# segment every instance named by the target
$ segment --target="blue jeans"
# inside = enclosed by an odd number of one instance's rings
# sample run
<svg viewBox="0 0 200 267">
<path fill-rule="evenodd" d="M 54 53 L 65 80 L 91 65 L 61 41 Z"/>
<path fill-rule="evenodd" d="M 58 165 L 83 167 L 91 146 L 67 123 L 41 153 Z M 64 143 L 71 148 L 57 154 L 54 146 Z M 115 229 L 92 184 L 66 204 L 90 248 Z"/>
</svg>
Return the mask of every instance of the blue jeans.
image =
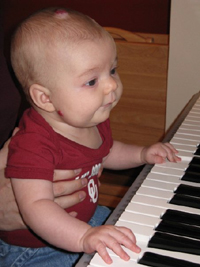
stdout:
<svg viewBox="0 0 200 267">
<path fill-rule="evenodd" d="M 8 244 L 0 240 L 0 266 L 3 267 L 55 267 L 59 266 L 66 267 L 73 266 L 81 255 L 80 253 L 73 253 L 64 251 L 54 248 L 49 247 L 37 248 L 29 248 L 14 246 Z M 102 225 L 111 212 L 107 207 L 102 206 L 98 206 L 93 217 L 91 219 L 89 223 L 93 227 L 97 226 Z"/>
</svg>

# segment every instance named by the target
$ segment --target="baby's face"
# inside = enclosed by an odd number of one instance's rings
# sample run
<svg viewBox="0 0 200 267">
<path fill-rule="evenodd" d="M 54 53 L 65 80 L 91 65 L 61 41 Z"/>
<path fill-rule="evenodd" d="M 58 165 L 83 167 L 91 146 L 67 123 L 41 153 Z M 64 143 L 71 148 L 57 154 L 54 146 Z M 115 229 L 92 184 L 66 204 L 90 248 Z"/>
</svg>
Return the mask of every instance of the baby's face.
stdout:
<svg viewBox="0 0 200 267">
<path fill-rule="evenodd" d="M 117 55 L 115 43 L 109 36 L 97 41 L 90 41 L 88 40 L 75 45 L 65 52 L 64 49 L 59 53 L 59 59 L 56 63 L 60 66 L 55 65 L 56 81 L 57 84 L 56 89 L 52 90 L 51 99 L 59 115 L 61 120 L 70 125 L 76 127 L 90 127 L 98 124 L 104 121 L 108 118 L 113 107 L 116 105 L 120 98 L 122 93 L 122 85 L 116 69 L 117 67 Z"/>
</svg>

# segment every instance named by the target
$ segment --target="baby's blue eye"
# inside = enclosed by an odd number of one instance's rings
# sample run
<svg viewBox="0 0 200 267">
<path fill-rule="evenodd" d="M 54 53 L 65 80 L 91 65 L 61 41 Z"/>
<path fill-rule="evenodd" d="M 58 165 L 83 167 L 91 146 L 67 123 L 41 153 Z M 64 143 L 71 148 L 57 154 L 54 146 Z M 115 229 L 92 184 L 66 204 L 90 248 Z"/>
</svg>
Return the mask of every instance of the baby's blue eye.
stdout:
<svg viewBox="0 0 200 267">
<path fill-rule="evenodd" d="M 114 75 L 116 72 L 116 68 L 114 68 L 110 71 L 111 75 Z"/>
<path fill-rule="evenodd" d="M 92 80 L 85 84 L 88 86 L 94 86 L 96 82 L 96 79 L 94 79 Z"/>
</svg>

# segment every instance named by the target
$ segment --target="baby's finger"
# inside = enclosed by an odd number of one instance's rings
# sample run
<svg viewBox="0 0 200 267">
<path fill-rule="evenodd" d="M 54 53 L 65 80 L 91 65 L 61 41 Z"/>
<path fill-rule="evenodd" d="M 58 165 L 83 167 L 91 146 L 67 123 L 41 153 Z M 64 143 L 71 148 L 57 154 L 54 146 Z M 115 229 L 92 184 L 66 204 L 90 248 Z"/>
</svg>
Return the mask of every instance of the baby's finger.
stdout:
<svg viewBox="0 0 200 267">
<path fill-rule="evenodd" d="M 128 228 L 121 226 L 115 226 L 116 229 L 126 236 L 134 243 L 136 243 L 136 239 L 135 236 L 132 231 Z"/>
<path fill-rule="evenodd" d="M 120 244 L 123 243 L 121 239 L 121 242 L 117 240 L 120 240 L 119 236 L 117 239 L 117 235 L 119 235 L 119 233 L 118 229 L 116 232 L 118 232 L 117 234 L 115 233 L 115 237 L 114 237 L 110 235 L 108 236 L 105 244 L 107 245 L 105 247 L 104 242 L 99 243 L 97 249 L 96 249 L 99 254 L 105 262 L 109 264 L 112 263 L 112 260 L 107 251 L 106 248 L 107 247 L 111 250 L 118 256 L 122 259 L 126 261 L 127 261 L 130 259 L 129 255 L 125 252 Z M 121 234 L 120 234 L 121 236 L 123 235 Z"/>
<path fill-rule="evenodd" d="M 112 249 L 115 254 L 117 255 L 122 259 L 126 261 L 127 261 L 131 258 L 130 257 L 124 250 L 121 245 L 116 242 L 116 243 L 113 247 Z"/>
<path fill-rule="evenodd" d="M 108 253 L 106 249 L 106 247 L 102 242 L 98 245 L 97 249 L 96 249 L 100 256 L 107 264 L 111 264 L 112 262 L 112 260 Z"/>
<path fill-rule="evenodd" d="M 172 144 L 167 142 L 168 143 L 164 143 L 164 145 L 165 145 L 169 148 L 175 153 L 178 153 L 178 149 L 177 151 L 176 149 Z"/>
<path fill-rule="evenodd" d="M 116 229 L 122 233 L 120 245 L 121 244 L 123 245 L 134 252 L 138 253 L 142 250 L 136 245 L 136 240 L 135 236 L 131 230 L 125 227 L 117 226 Z"/>
<path fill-rule="evenodd" d="M 167 155 L 166 156 L 167 159 L 172 162 L 176 162 L 181 160 L 181 158 L 177 156 L 178 151 L 176 150 L 172 144 L 168 143 L 164 143 L 163 145 L 165 150 L 166 150 Z"/>
</svg>

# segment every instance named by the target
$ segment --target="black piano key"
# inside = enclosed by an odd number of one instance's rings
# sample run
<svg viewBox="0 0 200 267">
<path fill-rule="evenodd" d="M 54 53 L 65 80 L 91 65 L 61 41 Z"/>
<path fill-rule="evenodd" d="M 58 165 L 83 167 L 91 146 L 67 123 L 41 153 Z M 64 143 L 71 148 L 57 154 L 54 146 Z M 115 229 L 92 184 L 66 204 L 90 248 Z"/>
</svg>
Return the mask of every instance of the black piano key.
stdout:
<svg viewBox="0 0 200 267">
<path fill-rule="evenodd" d="M 176 222 L 192 225 L 200 226 L 200 215 L 184 212 L 181 211 L 168 209 L 162 216 L 161 219 L 164 220 Z"/>
<path fill-rule="evenodd" d="M 200 157 L 193 157 L 189 164 L 190 165 L 200 165 Z M 200 147 L 199 145 L 198 147 Z"/>
<path fill-rule="evenodd" d="M 195 197 L 200 197 L 200 187 L 196 187 L 182 184 L 181 183 L 175 191 L 175 193 L 180 194 L 187 195 Z"/>
<path fill-rule="evenodd" d="M 200 165 L 196 165 L 190 164 L 187 168 L 185 172 L 189 172 L 196 173 L 200 175 Z"/>
<path fill-rule="evenodd" d="M 196 183 L 200 183 L 200 174 L 190 172 L 186 172 L 182 177 L 181 180 L 192 182 Z"/>
<path fill-rule="evenodd" d="M 148 244 L 148 247 L 166 250 L 180 252 L 197 255 L 200 255 L 200 241 L 191 239 L 189 238 L 177 236 L 171 234 L 156 232 L 150 240 Z"/>
<path fill-rule="evenodd" d="M 170 199 L 169 203 L 177 205 L 191 207 L 200 209 L 200 200 L 199 198 L 183 195 L 175 194 L 171 200 Z"/>
<path fill-rule="evenodd" d="M 200 241 L 200 229 L 199 227 L 186 224 L 179 223 L 177 222 L 173 222 L 162 220 L 159 224 L 155 229 L 157 231 L 169 233 L 181 236 L 189 237 L 195 239 L 199 239 Z"/>
<path fill-rule="evenodd" d="M 200 155 L 200 148 L 197 148 L 197 149 L 194 154 L 195 155 Z"/>
<path fill-rule="evenodd" d="M 157 267 L 200 267 L 200 264 L 187 261 L 166 256 L 161 255 L 154 253 L 149 252 L 145 252 L 142 258 L 140 259 L 138 263 L 142 265 Z"/>
</svg>

